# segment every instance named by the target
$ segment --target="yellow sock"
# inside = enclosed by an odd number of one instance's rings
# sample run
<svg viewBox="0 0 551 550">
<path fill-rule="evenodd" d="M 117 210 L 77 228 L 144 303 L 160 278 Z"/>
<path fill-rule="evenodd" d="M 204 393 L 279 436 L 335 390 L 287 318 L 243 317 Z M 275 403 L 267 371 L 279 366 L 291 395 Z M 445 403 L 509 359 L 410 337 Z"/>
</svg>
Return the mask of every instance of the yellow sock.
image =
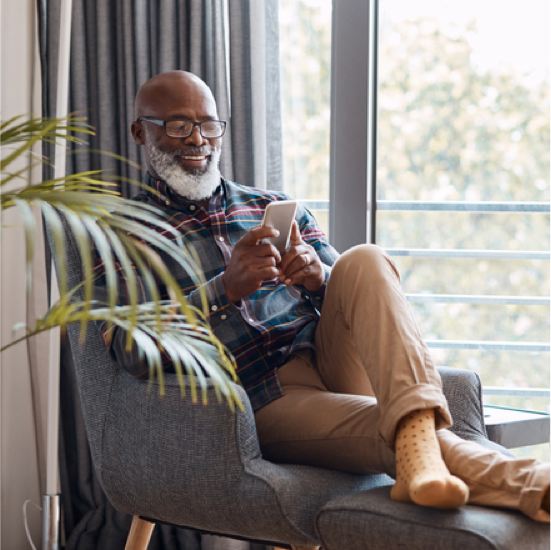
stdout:
<svg viewBox="0 0 551 550">
<path fill-rule="evenodd" d="M 417 410 L 405 416 L 400 422 L 397 429 L 395 443 L 397 480 L 391 491 L 391 498 L 397 501 L 414 502 L 421 505 L 440 508 L 455 508 L 467 503 L 469 493 L 468 488 L 462 480 L 450 474 L 442 458 L 438 441 L 436 435 L 434 409 Z"/>
</svg>

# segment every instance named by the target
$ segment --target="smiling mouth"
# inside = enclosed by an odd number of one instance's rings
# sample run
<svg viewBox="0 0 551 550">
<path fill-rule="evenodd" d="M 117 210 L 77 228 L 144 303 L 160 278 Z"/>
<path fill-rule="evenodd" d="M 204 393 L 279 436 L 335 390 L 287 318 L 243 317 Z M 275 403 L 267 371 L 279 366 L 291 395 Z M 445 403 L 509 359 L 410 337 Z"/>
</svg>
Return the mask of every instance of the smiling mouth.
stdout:
<svg viewBox="0 0 551 550">
<path fill-rule="evenodd" d="M 210 155 L 180 155 L 180 158 L 184 160 L 198 161 L 202 161 L 207 159 Z"/>
<path fill-rule="evenodd" d="M 183 154 L 177 155 L 177 161 L 182 168 L 191 174 L 199 175 L 206 171 L 210 163 L 211 157 L 211 153 L 205 154 L 189 154 Z"/>
</svg>

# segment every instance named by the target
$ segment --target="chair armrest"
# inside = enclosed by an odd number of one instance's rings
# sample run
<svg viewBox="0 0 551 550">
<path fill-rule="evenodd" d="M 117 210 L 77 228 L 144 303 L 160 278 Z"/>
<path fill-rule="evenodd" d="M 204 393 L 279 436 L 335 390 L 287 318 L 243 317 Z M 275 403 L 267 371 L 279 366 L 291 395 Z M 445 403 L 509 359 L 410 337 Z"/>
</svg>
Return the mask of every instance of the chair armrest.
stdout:
<svg viewBox="0 0 551 550">
<path fill-rule="evenodd" d="M 443 391 L 448 403 L 453 421 L 452 431 L 464 439 L 475 440 L 481 438 L 487 438 L 483 414 L 481 381 L 477 373 L 468 370 L 445 367 L 438 367 L 442 379 Z"/>
<path fill-rule="evenodd" d="M 188 525 L 199 525 L 199 521 L 211 516 L 215 506 L 218 523 L 231 525 L 230 503 L 239 495 L 246 463 L 261 456 L 251 406 L 244 391 L 239 385 L 235 387 L 245 406 L 245 411 L 232 412 L 226 402 L 219 402 L 213 385 L 207 380 L 208 405 L 192 402 L 189 390 L 183 398 L 175 376 L 167 375 L 165 379 L 166 394 L 160 397 L 158 384 L 136 379 L 121 368 L 111 390 L 112 397 L 107 408 L 102 441 L 102 454 L 98 474 L 106 494 L 116 508 L 126 513 L 152 517 L 178 525 L 182 517 L 189 518 Z"/>
<path fill-rule="evenodd" d="M 442 379 L 443 391 L 448 403 L 453 422 L 453 426 L 449 429 L 458 436 L 466 440 L 475 441 L 488 448 L 494 449 L 511 456 L 513 455 L 503 447 L 489 440 L 485 426 L 482 397 L 482 385 L 478 374 L 472 371 L 447 367 L 438 367 Z"/>
<path fill-rule="evenodd" d="M 107 410 L 103 440 L 100 481 L 107 496 L 114 506 L 122 512 L 207 531 L 238 535 L 261 540 L 283 540 L 299 546 L 312 546 L 316 543 L 314 522 L 315 512 L 330 499 L 353 492 L 362 491 L 393 482 L 385 475 L 361 476 L 307 466 L 275 464 L 261 458 L 252 409 L 243 388 L 235 386 L 245 403 L 245 411 L 232 413 L 225 402 L 218 403 L 213 386 L 208 388 L 209 405 L 193 404 L 188 397 L 182 398 L 175 377 L 169 375 L 166 379 L 166 395 L 161 398 L 156 385 L 148 389 L 148 383 L 134 378 L 121 368 L 111 392 L 113 397 Z"/>
</svg>

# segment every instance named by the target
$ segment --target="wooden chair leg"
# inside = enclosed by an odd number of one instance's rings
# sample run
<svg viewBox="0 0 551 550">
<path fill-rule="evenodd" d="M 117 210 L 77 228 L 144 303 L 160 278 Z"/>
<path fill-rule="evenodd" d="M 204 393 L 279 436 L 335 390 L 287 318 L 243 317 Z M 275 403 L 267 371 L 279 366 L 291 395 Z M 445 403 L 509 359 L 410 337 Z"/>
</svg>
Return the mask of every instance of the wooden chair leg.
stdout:
<svg viewBox="0 0 551 550">
<path fill-rule="evenodd" d="M 138 516 L 134 516 L 132 522 L 131 527 L 124 550 L 147 550 L 149 543 L 155 524 L 142 519 Z"/>
</svg>

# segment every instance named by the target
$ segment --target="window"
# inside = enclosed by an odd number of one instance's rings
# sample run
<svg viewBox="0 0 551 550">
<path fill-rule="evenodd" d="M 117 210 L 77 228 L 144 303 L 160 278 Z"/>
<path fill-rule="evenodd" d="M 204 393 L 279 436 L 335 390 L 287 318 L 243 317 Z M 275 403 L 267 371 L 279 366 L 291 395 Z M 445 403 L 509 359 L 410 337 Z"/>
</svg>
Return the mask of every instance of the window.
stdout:
<svg viewBox="0 0 551 550">
<path fill-rule="evenodd" d="M 321 227 L 329 235 L 328 199 L 329 195 L 330 76 L 331 54 L 331 0 L 279 0 L 282 111 L 285 191 L 299 200 L 312 211 Z"/>
<path fill-rule="evenodd" d="M 496 0 L 477 2 L 381 0 L 379 23 L 378 90 L 378 132 L 376 241 L 393 255 L 402 275 L 402 284 L 437 364 L 472 369 L 479 373 L 485 386 L 497 387 L 486 395 L 485 402 L 522 409 L 549 410 L 549 333 L 549 3 L 531 0 L 520 10 Z"/>
<path fill-rule="evenodd" d="M 280 0 L 284 150 L 286 191 L 313 207 L 314 213 L 341 251 L 354 244 L 371 240 L 389 251 L 401 270 L 403 287 L 437 364 L 470 369 L 479 373 L 486 388 L 485 403 L 549 412 L 549 4 L 541 0 L 527 0 L 522 10 L 497 0 L 455 2 L 448 0 L 372 0 L 368 2 L 333 2 L 309 0 Z M 548 459 L 548 444 L 535 451 L 540 458 Z M 331 203 L 330 225 L 325 211 Z M 520 451 L 534 455 L 535 449 Z"/>
</svg>

